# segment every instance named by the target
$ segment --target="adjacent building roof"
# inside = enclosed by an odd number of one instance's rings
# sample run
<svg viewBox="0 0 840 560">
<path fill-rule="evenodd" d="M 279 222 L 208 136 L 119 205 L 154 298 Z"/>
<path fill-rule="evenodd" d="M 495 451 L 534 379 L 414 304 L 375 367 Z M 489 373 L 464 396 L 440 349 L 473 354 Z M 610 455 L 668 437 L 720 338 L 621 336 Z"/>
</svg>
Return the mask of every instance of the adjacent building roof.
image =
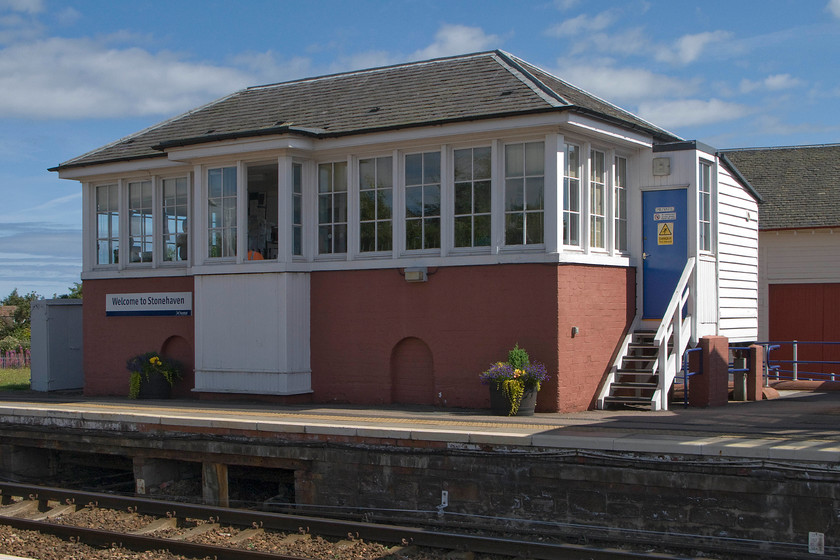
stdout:
<svg viewBox="0 0 840 560">
<path fill-rule="evenodd" d="M 554 111 L 577 111 L 651 135 L 657 142 L 681 140 L 671 133 L 578 88 L 510 54 L 499 50 L 306 79 L 245 89 L 61 164 L 53 170 L 146 158 L 163 157 L 166 148 L 237 138 L 289 133 L 324 138 L 395 129 Z"/>
<path fill-rule="evenodd" d="M 765 203 L 759 206 L 759 229 L 764 230 L 804 228 L 835 227 L 840 226 L 840 144 L 827 145 L 721 150 L 722 154 L 736 166 L 738 170 L 760 194 Z"/>
</svg>

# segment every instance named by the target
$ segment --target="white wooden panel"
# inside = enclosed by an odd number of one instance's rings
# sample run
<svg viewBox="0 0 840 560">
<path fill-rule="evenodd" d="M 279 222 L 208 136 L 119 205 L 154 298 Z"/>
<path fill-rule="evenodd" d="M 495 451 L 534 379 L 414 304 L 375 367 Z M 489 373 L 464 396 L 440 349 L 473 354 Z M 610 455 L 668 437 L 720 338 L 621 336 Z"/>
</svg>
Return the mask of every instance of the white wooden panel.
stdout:
<svg viewBox="0 0 840 560">
<path fill-rule="evenodd" d="M 267 274 L 205 275 L 196 278 L 196 299 L 195 312 L 196 334 L 196 391 L 280 394 L 296 394 L 310 391 L 309 351 L 309 275 L 304 273 L 272 273 Z"/>
<path fill-rule="evenodd" d="M 834 234 L 832 230 L 808 230 L 799 232 L 762 232 L 761 237 L 762 251 L 766 261 L 767 283 L 807 283 L 840 282 L 840 232 Z"/>
<path fill-rule="evenodd" d="M 699 297 L 695 298 L 697 305 L 697 315 L 699 323 L 717 323 L 718 316 L 717 303 L 718 300 L 716 292 L 717 288 L 716 267 L 716 263 L 713 259 L 705 258 L 701 258 L 697 264 L 697 268 Z"/>
</svg>

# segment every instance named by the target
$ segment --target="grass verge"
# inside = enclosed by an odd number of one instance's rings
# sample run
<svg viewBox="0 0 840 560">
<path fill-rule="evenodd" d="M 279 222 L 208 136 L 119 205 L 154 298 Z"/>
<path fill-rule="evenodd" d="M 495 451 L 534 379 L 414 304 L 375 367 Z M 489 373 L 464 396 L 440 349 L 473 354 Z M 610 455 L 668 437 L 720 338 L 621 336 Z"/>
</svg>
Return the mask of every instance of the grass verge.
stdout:
<svg viewBox="0 0 840 560">
<path fill-rule="evenodd" d="M 20 391 L 30 389 L 30 368 L 0 368 L 0 391 Z"/>
</svg>

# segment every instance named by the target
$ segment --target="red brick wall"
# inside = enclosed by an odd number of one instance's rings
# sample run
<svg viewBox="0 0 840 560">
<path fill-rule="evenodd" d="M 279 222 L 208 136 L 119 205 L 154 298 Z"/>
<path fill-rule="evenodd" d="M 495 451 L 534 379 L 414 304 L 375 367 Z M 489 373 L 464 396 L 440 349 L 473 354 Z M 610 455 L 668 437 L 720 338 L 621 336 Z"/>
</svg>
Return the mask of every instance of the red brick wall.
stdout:
<svg viewBox="0 0 840 560">
<path fill-rule="evenodd" d="M 540 402 L 543 407 L 564 412 L 580 411 L 594 408 L 598 390 L 605 374 L 611 364 L 618 346 L 624 335 L 631 325 L 635 315 L 635 268 L 627 268 L 567 265 L 557 267 L 558 304 L 559 308 L 558 337 L 558 386 L 555 392 L 540 395 Z M 572 338 L 572 327 L 578 327 L 579 332 Z M 547 403 L 548 397 L 556 397 L 556 402 Z"/>
<path fill-rule="evenodd" d="M 397 270 L 312 272 L 311 280 L 311 342 L 313 399 L 317 402 L 344 402 L 364 404 L 392 403 L 392 395 L 402 394 L 392 386 L 391 352 L 401 340 L 411 336 L 424 342 L 431 349 L 434 404 L 457 407 L 489 408 L 488 390 L 478 382 L 478 374 L 495 361 L 506 359 L 507 350 L 517 343 L 528 350 L 533 360 L 544 362 L 553 379 L 543 387 L 538 403 L 538 411 L 583 410 L 592 407 L 598 386 L 624 329 L 628 327 L 634 315 L 635 275 L 632 269 L 569 265 L 523 264 L 430 269 L 428 283 L 408 284 Z M 582 333 L 572 340 L 570 334 L 572 325 L 580 327 Z"/>
<path fill-rule="evenodd" d="M 184 380 L 177 386 L 174 395 L 179 396 L 191 396 L 190 390 L 194 387 L 194 317 L 105 317 L 106 293 L 194 292 L 192 277 L 165 278 L 87 280 L 83 282 L 84 297 L 83 301 L 84 371 L 85 376 L 84 391 L 85 395 L 127 395 L 129 374 L 126 368 L 126 360 L 134 355 L 149 351 L 164 351 L 184 364 Z"/>
</svg>

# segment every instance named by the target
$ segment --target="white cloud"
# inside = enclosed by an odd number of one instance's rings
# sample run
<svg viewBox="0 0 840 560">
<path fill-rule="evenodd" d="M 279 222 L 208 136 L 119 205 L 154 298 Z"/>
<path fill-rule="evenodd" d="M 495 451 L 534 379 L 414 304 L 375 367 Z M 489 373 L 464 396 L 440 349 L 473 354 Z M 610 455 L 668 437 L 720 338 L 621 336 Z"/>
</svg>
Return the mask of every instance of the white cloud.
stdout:
<svg viewBox="0 0 840 560">
<path fill-rule="evenodd" d="M 55 118 L 93 118 L 173 114 L 190 108 L 253 83 L 254 77 L 233 68 L 182 61 L 169 52 L 152 53 L 139 48 L 111 48 L 101 40 L 55 38 L 5 47 L 0 52 L 0 117 Z"/>
<path fill-rule="evenodd" d="M 617 68 L 608 64 L 599 65 L 595 64 L 570 65 L 562 66 L 563 62 L 559 61 L 560 67 L 554 72 L 557 76 L 574 85 L 616 104 L 631 103 L 656 98 L 687 96 L 693 94 L 699 86 L 699 80 L 688 81 L 654 73 L 648 70 L 639 68 Z"/>
<path fill-rule="evenodd" d="M 251 52 L 239 54 L 230 58 L 227 62 L 234 67 L 243 69 L 255 77 L 252 85 L 282 82 L 297 78 L 304 77 L 310 74 L 312 70 L 312 62 L 310 58 L 298 56 L 283 60 L 271 50 L 260 53 Z"/>
<path fill-rule="evenodd" d="M 731 37 L 731 33 L 723 31 L 714 31 L 682 36 L 671 46 L 661 46 L 657 49 L 656 56 L 657 60 L 677 64 L 688 64 L 696 60 L 701 56 L 708 46 L 723 41 L 727 40 Z"/>
<path fill-rule="evenodd" d="M 829 0 L 829 1 L 826 7 L 826 10 L 833 14 L 835 17 L 840 18 L 840 0 Z"/>
<path fill-rule="evenodd" d="M 558 10 L 566 11 L 578 5 L 580 0 L 554 0 L 554 3 Z"/>
<path fill-rule="evenodd" d="M 794 88 L 804 85 L 803 81 L 793 77 L 789 74 L 778 74 L 769 76 L 762 80 L 758 81 L 754 81 L 743 79 L 740 84 L 739 89 L 742 93 L 750 93 L 758 90 L 777 91 Z"/>
<path fill-rule="evenodd" d="M 569 37 L 586 33 L 590 33 L 604 30 L 612 24 L 616 18 L 616 13 L 609 11 L 605 11 L 593 17 L 583 14 L 565 21 L 552 27 L 546 32 L 549 36 L 558 37 Z"/>
<path fill-rule="evenodd" d="M 41 13 L 44 9 L 43 0 L 0 0 L 0 10 L 6 10 L 31 14 Z"/>
<path fill-rule="evenodd" d="M 412 54 L 410 58 L 414 60 L 419 60 L 487 50 L 497 46 L 501 39 L 496 35 L 487 35 L 481 28 L 462 25 L 443 24 L 435 35 L 435 40 L 431 45 Z"/>
<path fill-rule="evenodd" d="M 664 128 L 673 129 L 684 126 L 704 125 L 721 122 L 735 120 L 747 115 L 752 111 L 749 107 L 739 104 L 726 102 L 718 99 L 703 100 L 693 99 L 655 102 L 646 102 L 639 105 L 638 114 L 643 118 Z"/>
</svg>

